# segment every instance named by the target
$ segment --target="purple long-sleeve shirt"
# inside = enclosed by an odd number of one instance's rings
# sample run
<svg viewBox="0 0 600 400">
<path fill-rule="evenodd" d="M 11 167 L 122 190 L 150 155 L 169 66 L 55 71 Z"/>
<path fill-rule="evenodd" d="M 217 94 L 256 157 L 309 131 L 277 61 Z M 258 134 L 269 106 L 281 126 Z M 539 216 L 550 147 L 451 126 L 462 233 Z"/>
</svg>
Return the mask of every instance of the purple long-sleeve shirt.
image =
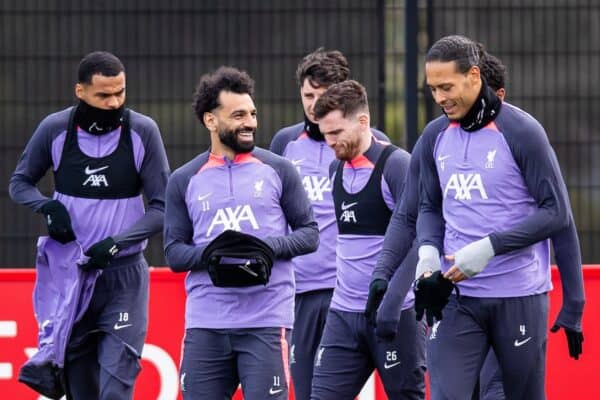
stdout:
<svg viewBox="0 0 600 400">
<path fill-rule="evenodd" d="M 486 236 L 490 237 L 496 255 L 481 273 L 459 284 L 464 295 L 480 297 L 504 297 L 521 296 L 544 292 L 551 288 L 548 257 L 541 256 L 543 244 L 533 245 L 549 237 L 558 242 L 567 236 L 570 249 L 563 253 L 573 255 L 579 251 L 566 190 L 555 155 L 540 124 L 527 113 L 505 102 L 498 116 L 493 123 L 475 132 L 466 132 L 443 116 L 429 124 L 422 135 L 423 147 L 420 163 L 420 211 L 417 230 L 420 244 L 430 244 L 438 246 L 443 242 L 444 253 L 451 254 L 465 245 Z M 562 259 L 561 275 L 571 289 L 572 300 L 582 306 L 583 286 L 578 284 L 581 266 L 576 260 L 569 262 Z M 445 221 L 445 230 L 440 230 L 440 221 Z M 446 262 L 441 268 L 446 271 L 449 266 Z"/>
<path fill-rule="evenodd" d="M 213 329 L 271 327 L 291 327 L 293 323 L 293 311 L 295 288 L 291 258 L 314 251 L 319 244 L 318 228 L 300 178 L 291 162 L 264 149 L 256 148 L 250 153 L 238 154 L 233 161 L 204 152 L 174 172 L 168 182 L 164 240 L 166 260 L 174 271 L 190 271 L 186 278 L 187 301 L 186 306 L 186 328 L 209 328 Z M 239 288 L 217 287 L 213 285 L 207 271 L 199 268 L 203 251 L 214 238 L 227 229 L 238 230 L 265 240 L 272 248 L 276 257 L 269 282 L 266 286 L 255 286 Z"/>
<path fill-rule="evenodd" d="M 396 293 L 395 298 L 402 298 L 397 295 L 399 288 L 407 288 L 411 284 L 404 281 L 413 279 L 415 265 L 406 265 L 402 268 L 412 268 L 412 275 L 408 273 L 405 279 L 392 279 L 392 275 L 398 275 L 397 269 L 404 261 L 411 246 L 416 246 L 415 237 L 419 203 L 419 163 L 422 156 L 422 135 L 413 148 L 409 168 L 401 201 L 395 209 L 387 229 L 382 250 L 373 274 L 372 279 L 382 279 L 390 281 L 390 291 Z M 558 321 L 571 329 L 581 330 L 581 318 L 585 301 L 581 264 L 581 256 L 575 223 L 572 214 L 569 214 L 569 226 L 552 235 L 551 239 L 554 250 L 556 263 L 561 276 L 563 297 L 563 306 L 558 317 Z M 449 120 L 441 117 L 426 129 L 441 131 L 447 128 Z M 537 250 L 540 257 L 548 256 L 548 247 L 545 240 L 537 245 Z M 438 230 L 443 232 L 444 228 L 443 219 L 436 221 L 439 225 Z M 438 243 L 439 249 L 443 253 L 443 243 Z"/>
<path fill-rule="evenodd" d="M 135 253 L 144 249 L 148 238 L 162 229 L 164 212 L 164 193 L 169 173 L 169 167 L 164 147 L 158 126 L 151 118 L 130 110 L 130 128 L 134 155 L 135 167 L 141 179 L 143 191 L 148 203 L 146 210 L 141 196 L 121 199 L 92 199 L 71 196 L 54 191 L 53 197 L 65 205 L 70 215 L 74 233 L 84 249 L 105 238 L 111 236 L 123 250 L 117 257 Z M 38 212 L 49 199 L 39 191 L 36 185 L 49 169 L 56 171 L 59 166 L 65 141 L 71 107 L 46 117 L 39 125 L 27 145 L 10 179 L 9 188 L 10 195 L 13 200 Z M 93 158 L 103 157 L 115 151 L 119 142 L 121 127 L 114 131 L 101 135 L 93 135 L 77 128 L 77 139 L 81 151 L 87 156 Z"/>
</svg>

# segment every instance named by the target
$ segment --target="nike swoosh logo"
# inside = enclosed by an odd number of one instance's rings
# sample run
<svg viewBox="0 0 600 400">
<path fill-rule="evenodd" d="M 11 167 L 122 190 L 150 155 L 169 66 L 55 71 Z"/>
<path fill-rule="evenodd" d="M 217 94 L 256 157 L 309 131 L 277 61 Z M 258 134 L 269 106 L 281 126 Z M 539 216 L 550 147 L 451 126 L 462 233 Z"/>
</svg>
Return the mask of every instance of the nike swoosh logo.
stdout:
<svg viewBox="0 0 600 400">
<path fill-rule="evenodd" d="M 202 201 L 206 199 L 207 198 L 212 195 L 212 192 L 204 195 L 198 196 L 198 201 Z"/>
<path fill-rule="evenodd" d="M 519 347 L 523 345 L 532 339 L 533 338 L 529 337 L 528 338 L 522 341 L 520 341 L 517 339 L 515 339 L 514 344 L 515 347 Z"/>
<path fill-rule="evenodd" d="M 385 369 L 389 369 L 394 367 L 402 363 L 399 361 L 397 362 L 395 362 L 390 364 L 384 363 L 384 367 Z"/>
<path fill-rule="evenodd" d="M 306 160 L 304 159 L 300 159 L 298 160 L 291 160 L 292 164 L 296 166 L 300 164 Z"/>
<path fill-rule="evenodd" d="M 115 323 L 114 328 L 113 326 L 114 330 L 118 330 L 128 327 L 132 326 L 132 324 L 118 325 L 118 323 Z"/>
<path fill-rule="evenodd" d="M 352 207 L 357 204 L 359 203 L 357 202 L 352 202 L 354 203 L 345 204 L 343 201 L 340 208 L 344 211 Z"/>
<path fill-rule="evenodd" d="M 90 169 L 89 166 L 86 166 L 84 173 L 88 175 L 94 174 L 101 171 L 106 169 L 110 167 L 109 166 L 105 166 L 98 168 L 94 169 Z"/>
<path fill-rule="evenodd" d="M 269 390 L 269 394 L 272 395 L 274 395 L 282 392 L 284 390 L 282 389 L 276 389 L 270 388 Z"/>
<path fill-rule="evenodd" d="M 447 155 L 443 156 L 438 156 L 438 161 L 440 161 L 440 162 L 445 160 L 451 157 L 451 155 Z"/>
<path fill-rule="evenodd" d="M 90 132 L 95 131 L 100 132 L 103 130 L 98 127 L 96 122 L 95 122 L 89 127 L 88 132 Z"/>
</svg>

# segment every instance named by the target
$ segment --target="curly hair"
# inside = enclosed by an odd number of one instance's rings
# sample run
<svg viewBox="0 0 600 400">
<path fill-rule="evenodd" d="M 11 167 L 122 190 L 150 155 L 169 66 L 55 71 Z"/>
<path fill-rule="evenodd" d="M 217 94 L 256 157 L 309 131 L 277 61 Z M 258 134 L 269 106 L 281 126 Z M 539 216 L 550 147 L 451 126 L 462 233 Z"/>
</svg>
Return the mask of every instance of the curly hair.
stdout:
<svg viewBox="0 0 600 400">
<path fill-rule="evenodd" d="M 305 80 L 308 79 L 310 84 L 314 87 L 330 86 L 330 85 L 342 82 L 348 79 L 350 75 L 350 68 L 347 60 L 343 54 L 338 50 L 326 51 L 322 47 L 305 56 L 298 66 L 296 73 L 296 77 L 299 87 L 303 86 Z"/>
<path fill-rule="evenodd" d="M 227 91 L 239 94 L 247 94 L 253 97 L 254 87 L 254 80 L 245 72 L 232 67 L 222 66 L 212 73 L 202 75 L 196 88 L 193 98 L 193 109 L 198 119 L 204 124 L 203 117 L 205 112 L 210 112 L 220 106 L 218 99 L 221 91 Z"/>
<path fill-rule="evenodd" d="M 488 85 L 495 91 L 506 87 L 506 67 L 498 58 L 488 52 L 483 58 L 480 67 L 481 73 L 485 79 Z"/>
</svg>

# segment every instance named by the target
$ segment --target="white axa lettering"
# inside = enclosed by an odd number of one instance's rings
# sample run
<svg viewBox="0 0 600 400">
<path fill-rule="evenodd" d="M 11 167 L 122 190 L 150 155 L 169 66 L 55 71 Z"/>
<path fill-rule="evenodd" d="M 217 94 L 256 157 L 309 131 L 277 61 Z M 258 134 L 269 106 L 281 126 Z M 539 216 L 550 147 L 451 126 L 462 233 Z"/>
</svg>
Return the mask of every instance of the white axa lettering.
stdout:
<svg viewBox="0 0 600 400">
<path fill-rule="evenodd" d="M 326 192 L 331 192 L 330 180 L 326 177 L 316 176 L 310 176 L 308 175 L 303 177 L 302 181 L 304 188 L 307 193 L 308 197 L 311 201 L 323 201 L 324 199 L 323 194 Z"/>
<path fill-rule="evenodd" d="M 347 223 L 354 222 L 352 223 L 357 223 L 357 220 L 355 215 L 355 211 L 351 210 L 346 210 L 341 214 L 340 221 Z"/>
<path fill-rule="evenodd" d="M 241 223 L 245 221 L 249 222 L 253 230 L 258 230 L 259 226 L 253 212 L 252 208 L 247 204 L 245 205 L 239 205 L 234 208 L 230 207 L 221 208 L 217 210 L 207 231 L 206 237 L 210 236 L 215 226 L 222 225 L 222 231 L 231 230 L 241 231 Z"/>
<path fill-rule="evenodd" d="M 105 175 L 101 174 L 92 174 L 94 175 L 89 175 L 82 185 L 83 186 L 87 186 L 88 184 L 92 187 L 99 187 L 104 184 L 105 188 L 109 186 Z"/>
<path fill-rule="evenodd" d="M 488 198 L 480 173 L 471 173 L 467 174 L 457 173 L 453 173 L 448 181 L 444 190 L 444 198 L 446 198 L 450 190 L 455 190 L 454 200 L 472 200 L 471 190 L 479 191 L 481 198 L 487 200 Z"/>
</svg>

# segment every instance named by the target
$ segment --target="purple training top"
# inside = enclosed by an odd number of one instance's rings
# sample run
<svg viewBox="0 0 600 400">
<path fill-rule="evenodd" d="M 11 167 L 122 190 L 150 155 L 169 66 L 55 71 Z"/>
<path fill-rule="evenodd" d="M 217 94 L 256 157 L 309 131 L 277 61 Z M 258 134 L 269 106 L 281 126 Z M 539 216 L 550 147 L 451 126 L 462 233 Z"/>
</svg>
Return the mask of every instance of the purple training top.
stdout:
<svg viewBox="0 0 600 400">
<path fill-rule="evenodd" d="M 315 290 L 335 288 L 336 279 L 336 238 L 338 233 L 332 195 L 332 189 L 329 177 L 329 166 L 335 158 L 335 152 L 322 140 L 315 140 L 306 133 L 304 122 L 284 128 L 277 132 L 271 143 L 270 150 L 290 160 L 299 173 L 305 190 L 313 208 L 314 216 L 319 226 L 320 238 L 319 248 L 313 253 L 293 258 L 297 294 Z M 373 128 L 372 133 L 378 140 L 389 142 L 388 136 Z"/>
<path fill-rule="evenodd" d="M 233 161 L 204 152 L 174 172 L 168 182 L 165 224 L 165 254 L 170 267 L 176 271 L 190 271 L 186 279 L 187 302 L 186 307 L 186 329 L 193 328 L 225 329 L 229 328 L 292 327 L 295 288 L 291 258 L 316 250 L 318 243 L 318 229 L 299 176 L 290 162 L 264 149 L 256 148 L 250 153 L 238 154 Z M 255 286 L 240 288 L 229 288 L 217 287 L 212 284 L 207 271 L 199 269 L 201 256 L 205 248 L 214 238 L 227 229 L 238 230 L 265 240 L 273 248 L 276 258 L 267 286 Z"/>
</svg>

